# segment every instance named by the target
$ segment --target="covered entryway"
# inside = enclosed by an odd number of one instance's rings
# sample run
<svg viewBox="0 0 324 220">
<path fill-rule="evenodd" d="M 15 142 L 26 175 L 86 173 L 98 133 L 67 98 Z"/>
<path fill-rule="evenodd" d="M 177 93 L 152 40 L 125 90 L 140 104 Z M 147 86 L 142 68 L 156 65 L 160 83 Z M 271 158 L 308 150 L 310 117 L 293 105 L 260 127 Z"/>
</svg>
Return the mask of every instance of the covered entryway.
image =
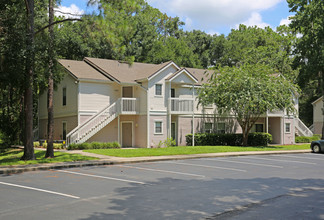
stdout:
<svg viewBox="0 0 324 220">
<path fill-rule="evenodd" d="M 131 122 L 123 122 L 121 123 L 122 131 L 122 144 L 121 142 L 122 147 L 133 147 L 133 123 Z"/>
</svg>

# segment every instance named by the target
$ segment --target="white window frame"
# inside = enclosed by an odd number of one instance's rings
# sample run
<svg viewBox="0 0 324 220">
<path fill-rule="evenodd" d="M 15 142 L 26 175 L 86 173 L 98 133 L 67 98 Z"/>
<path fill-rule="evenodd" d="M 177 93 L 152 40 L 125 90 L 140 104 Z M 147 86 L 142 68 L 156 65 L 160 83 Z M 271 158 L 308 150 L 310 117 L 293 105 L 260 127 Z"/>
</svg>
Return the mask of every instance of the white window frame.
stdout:
<svg viewBox="0 0 324 220">
<path fill-rule="evenodd" d="M 163 95 L 163 84 L 162 83 L 159 83 L 155 84 L 155 94 L 154 92 L 155 96 L 162 97 Z M 161 94 L 157 94 L 157 90 L 158 92 L 157 87 L 157 86 L 161 86 Z"/>
<path fill-rule="evenodd" d="M 205 122 L 204 125 L 204 132 L 207 133 L 213 133 L 213 127 L 214 127 L 212 122 Z M 206 124 L 211 124 L 211 128 L 207 130 L 206 128 Z M 208 131 L 210 132 L 207 132 Z"/>
<path fill-rule="evenodd" d="M 289 122 L 285 123 L 285 133 L 291 133 L 291 124 L 292 123 Z M 289 129 L 288 130 L 290 131 L 287 131 L 287 129 L 288 127 Z M 289 127 L 286 126 L 289 125 Z"/>
<path fill-rule="evenodd" d="M 155 120 L 154 123 L 154 134 L 160 135 L 163 134 L 163 120 Z M 157 128 L 156 125 L 157 123 L 161 123 L 161 132 L 157 132 L 156 129 Z"/>
</svg>

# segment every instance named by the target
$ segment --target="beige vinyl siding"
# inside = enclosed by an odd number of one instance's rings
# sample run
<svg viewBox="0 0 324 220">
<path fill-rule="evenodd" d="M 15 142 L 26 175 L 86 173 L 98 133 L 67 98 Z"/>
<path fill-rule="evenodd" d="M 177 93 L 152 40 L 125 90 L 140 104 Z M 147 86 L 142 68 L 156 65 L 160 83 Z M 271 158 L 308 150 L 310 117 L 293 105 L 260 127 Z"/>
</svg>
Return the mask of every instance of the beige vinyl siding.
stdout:
<svg viewBox="0 0 324 220">
<path fill-rule="evenodd" d="M 81 112 L 86 111 L 98 111 L 110 104 L 111 104 L 116 101 L 119 96 L 120 98 L 121 91 L 121 87 L 120 87 L 113 83 L 105 83 L 85 82 L 80 82 L 80 109 L 79 109 Z"/>
<path fill-rule="evenodd" d="M 321 134 L 322 132 L 323 117 L 322 112 L 323 102 L 322 100 L 324 99 L 319 99 L 318 101 L 313 104 L 313 115 L 314 133 L 317 134 Z"/>
<path fill-rule="evenodd" d="M 169 91 L 169 84 L 165 84 L 165 80 L 168 76 L 177 71 L 175 67 L 171 65 L 160 73 L 158 74 L 149 81 L 148 85 L 150 104 L 150 110 L 157 110 L 162 111 L 160 110 L 166 111 L 167 109 L 167 100 L 169 96 L 168 89 Z M 160 96 L 156 96 L 155 93 L 155 85 L 157 84 L 161 84 L 162 86 L 162 95 Z"/>
<path fill-rule="evenodd" d="M 78 84 L 76 80 L 69 74 L 65 73 L 64 77 L 59 85 L 58 85 L 56 90 L 54 90 L 54 98 L 53 102 L 54 106 L 54 116 L 55 118 L 68 116 L 77 115 L 78 103 Z M 39 119 L 43 119 L 47 118 L 47 91 L 45 91 L 40 95 L 39 102 Z M 66 104 L 64 107 L 63 104 L 63 88 L 66 88 Z"/>
<path fill-rule="evenodd" d="M 134 97 L 138 99 L 138 103 L 137 101 L 138 107 L 140 114 L 145 114 L 147 111 L 147 91 L 145 89 L 138 86 L 134 86 Z"/>
<path fill-rule="evenodd" d="M 62 140 L 63 136 L 63 122 L 66 122 L 67 128 L 67 134 L 77 126 L 78 121 L 77 116 L 72 116 L 70 117 L 59 117 L 54 119 L 54 140 Z M 39 135 L 40 139 L 46 139 L 47 137 L 47 119 L 41 119 L 39 125 Z"/>
</svg>

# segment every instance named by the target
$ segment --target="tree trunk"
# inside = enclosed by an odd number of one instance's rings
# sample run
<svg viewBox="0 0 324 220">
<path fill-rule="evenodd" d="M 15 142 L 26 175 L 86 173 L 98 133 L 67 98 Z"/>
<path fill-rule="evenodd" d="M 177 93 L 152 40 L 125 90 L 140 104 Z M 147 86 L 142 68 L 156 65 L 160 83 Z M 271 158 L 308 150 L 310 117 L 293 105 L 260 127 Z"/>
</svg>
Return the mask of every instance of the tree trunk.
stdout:
<svg viewBox="0 0 324 220">
<path fill-rule="evenodd" d="M 45 158 L 53 158 L 54 156 L 53 146 L 54 126 L 54 119 L 53 100 L 53 94 L 54 86 L 53 77 L 54 55 L 53 50 L 54 38 L 54 34 L 53 25 L 50 25 L 53 23 L 54 17 L 54 5 L 53 0 L 49 0 L 49 47 L 48 51 L 49 55 L 49 67 L 48 72 L 49 70 L 48 83 L 48 133 L 47 148 Z"/>
<path fill-rule="evenodd" d="M 34 66 L 34 55 L 35 57 L 34 48 L 34 0 L 26 0 L 27 20 L 28 18 L 27 27 L 27 47 L 26 70 L 26 80 L 24 97 L 25 117 L 25 125 L 24 154 L 21 159 L 24 160 L 33 160 L 35 159 L 33 143 L 33 88 Z"/>
<path fill-rule="evenodd" d="M 243 136 L 243 141 L 242 139 L 243 143 L 243 146 L 248 146 L 248 132 L 245 128 L 242 133 L 244 134 L 242 134 Z"/>
</svg>

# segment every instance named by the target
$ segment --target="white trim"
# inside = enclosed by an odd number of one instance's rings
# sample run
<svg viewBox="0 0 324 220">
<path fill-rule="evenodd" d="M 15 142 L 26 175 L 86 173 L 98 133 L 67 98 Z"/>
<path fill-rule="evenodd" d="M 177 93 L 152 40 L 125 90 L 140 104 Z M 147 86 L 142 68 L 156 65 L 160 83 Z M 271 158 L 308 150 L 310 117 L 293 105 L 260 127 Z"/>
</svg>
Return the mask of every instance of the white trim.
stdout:
<svg viewBox="0 0 324 220">
<path fill-rule="evenodd" d="M 79 109 L 80 111 L 81 101 L 81 97 L 80 88 L 80 84 L 79 82 L 77 86 L 78 88 L 78 92 L 77 97 L 78 95 L 77 100 L 77 120 L 78 118 L 77 126 L 81 125 L 80 124 L 80 113 Z"/>
<path fill-rule="evenodd" d="M 290 134 L 292 129 L 291 128 L 291 122 L 285 122 L 284 124 L 284 128 L 285 130 L 284 130 L 286 134 Z M 287 127 L 286 128 L 287 124 L 289 124 L 289 131 L 286 130 Z"/>
<path fill-rule="evenodd" d="M 153 79 L 153 78 L 159 74 L 172 65 L 176 67 L 177 71 L 180 70 L 180 66 L 179 68 L 172 60 L 168 65 L 165 66 L 161 69 L 152 75 L 147 78 L 149 80 Z"/>
<path fill-rule="evenodd" d="M 147 134 L 147 148 L 150 148 L 150 129 L 151 131 L 150 126 L 150 103 L 149 99 L 150 101 L 149 94 L 149 90 L 148 88 L 146 94 L 147 98 L 146 96 L 147 100 L 146 99 L 147 103 L 147 110 L 146 108 L 147 112 L 147 132 L 146 130 Z"/>
<path fill-rule="evenodd" d="M 157 135 L 163 135 L 163 120 L 161 119 L 155 119 L 154 122 L 154 134 Z M 156 130 L 156 122 L 161 122 L 161 133 L 157 133 Z"/>
<path fill-rule="evenodd" d="M 190 77 L 192 80 L 193 81 L 196 83 L 198 83 L 198 80 L 194 78 L 195 77 L 191 74 L 185 69 L 185 68 L 181 70 L 177 70 L 180 71 L 175 75 L 166 81 L 172 82 L 171 81 L 173 80 L 183 73 L 183 72 L 187 74 L 186 75 Z"/>
<path fill-rule="evenodd" d="M 323 99 L 323 96 L 319 98 L 318 99 L 311 103 L 313 105 Z"/>
<path fill-rule="evenodd" d="M 111 84 L 116 82 L 109 80 L 107 77 L 107 80 L 91 79 L 83 78 L 79 78 L 78 81 L 82 83 L 91 83 L 106 84 Z"/>
<path fill-rule="evenodd" d="M 134 125 L 133 127 L 134 122 L 132 121 L 122 121 L 121 124 L 120 129 L 121 127 L 121 146 L 123 146 L 123 142 L 122 144 L 123 140 L 123 132 L 122 128 L 124 123 L 131 123 L 132 125 L 132 147 L 134 147 L 134 138 L 135 134 L 134 129 Z"/>
</svg>

